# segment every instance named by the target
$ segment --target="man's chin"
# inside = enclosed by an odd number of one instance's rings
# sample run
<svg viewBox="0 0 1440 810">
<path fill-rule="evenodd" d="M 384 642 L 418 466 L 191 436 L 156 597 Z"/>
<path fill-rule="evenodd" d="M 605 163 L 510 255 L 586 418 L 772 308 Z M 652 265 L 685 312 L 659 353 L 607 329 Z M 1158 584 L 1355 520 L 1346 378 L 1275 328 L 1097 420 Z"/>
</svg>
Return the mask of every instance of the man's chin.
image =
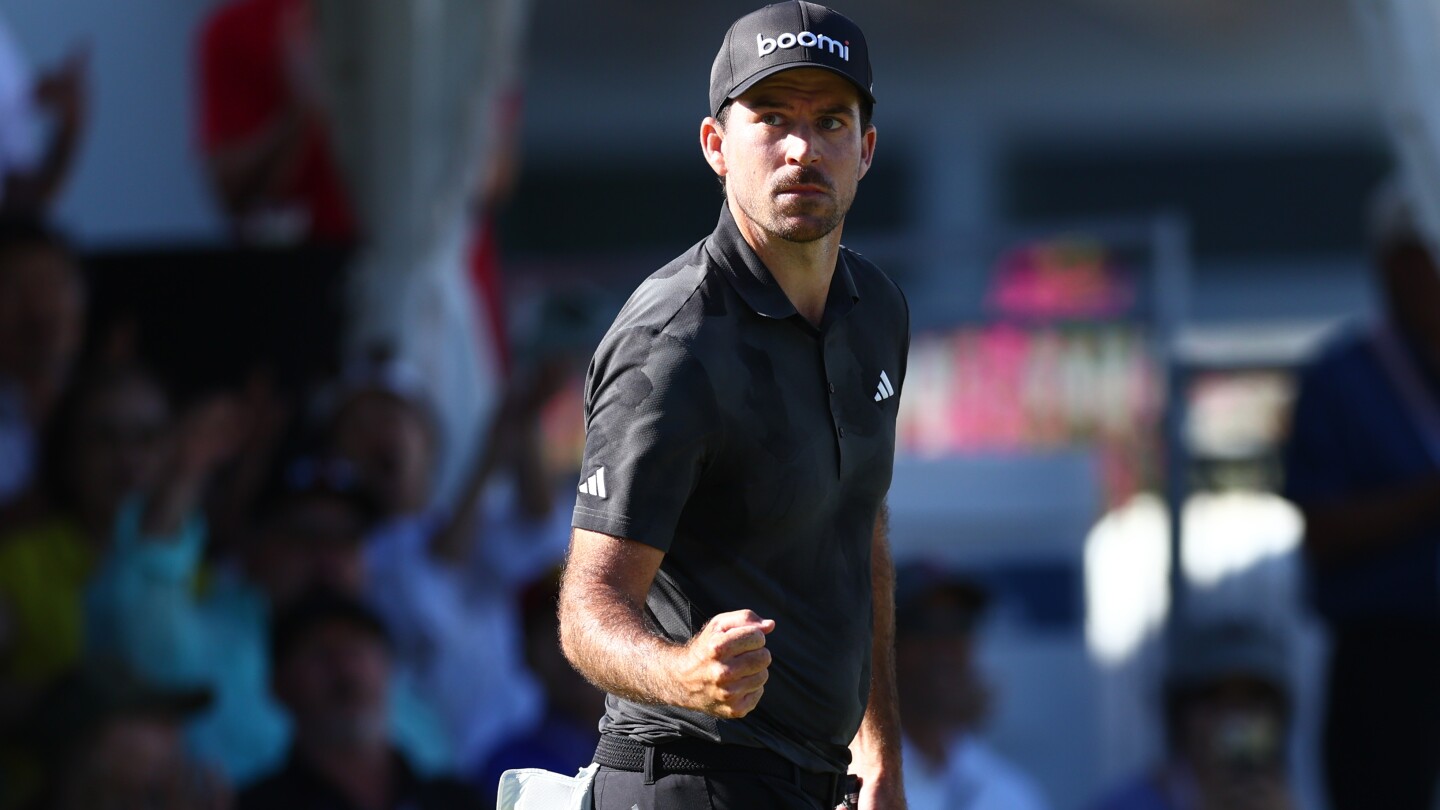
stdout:
<svg viewBox="0 0 1440 810">
<path fill-rule="evenodd" d="M 811 218 L 789 217 L 776 222 L 777 227 L 773 229 L 775 234 L 786 241 L 801 244 L 817 241 L 827 236 L 835 230 L 839 223 L 828 218 Z"/>
</svg>

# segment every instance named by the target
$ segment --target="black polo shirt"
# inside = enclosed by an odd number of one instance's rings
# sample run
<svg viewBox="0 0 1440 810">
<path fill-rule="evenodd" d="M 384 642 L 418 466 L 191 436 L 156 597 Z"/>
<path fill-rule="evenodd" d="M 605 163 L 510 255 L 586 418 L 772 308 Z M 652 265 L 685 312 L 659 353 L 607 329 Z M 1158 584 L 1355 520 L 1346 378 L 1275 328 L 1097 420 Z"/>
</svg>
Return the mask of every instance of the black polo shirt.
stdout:
<svg viewBox="0 0 1440 810">
<path fill-rule="evenodd" d="M 667 638 L 683 643 L 716 614 L 746 608 L 778 623 L 766 642 L 774 657 L 764 695 L 754 712 L 740 720 L 723 720 L 675 707 L 642 705 L 610 696 L 601 729 L 657 742 L 682 735 L 769 748 L 812 770 L 843 770 L 866 704 L 871 663 L 871 547 L 874 522 L 891 482 L 897 407 L 907 365 L 909 314 L 901 290 L 871 262 L 842 247 L 819 329 L 800 315 L 738 230 L 727 206 L 713 234 L 642 282 L 620 313 L 590 362 L 585 394 L 586 447 L 573 524 L 581 528 L 641 542 L 667 552 L 646 603 L 655 625 Z"/>
</svg>

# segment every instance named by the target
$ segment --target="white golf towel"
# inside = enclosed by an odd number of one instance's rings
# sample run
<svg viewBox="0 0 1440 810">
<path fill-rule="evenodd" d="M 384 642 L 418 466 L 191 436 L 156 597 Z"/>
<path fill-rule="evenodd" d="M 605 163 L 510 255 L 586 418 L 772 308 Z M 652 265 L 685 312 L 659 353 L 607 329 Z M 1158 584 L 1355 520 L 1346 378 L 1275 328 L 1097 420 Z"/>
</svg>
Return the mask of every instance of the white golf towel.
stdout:
<svg viewBox="0 0 1440 810">
<path fill-rule="evenodd" d="M 504 771 L 499 782 L 497 810 L 592 810 L 592 788 L 594 777 L 599 765 L 592 764 L 582 769 L 574 776 L 567 776 L 537 768 L 515 769 Z"/>
</svg>

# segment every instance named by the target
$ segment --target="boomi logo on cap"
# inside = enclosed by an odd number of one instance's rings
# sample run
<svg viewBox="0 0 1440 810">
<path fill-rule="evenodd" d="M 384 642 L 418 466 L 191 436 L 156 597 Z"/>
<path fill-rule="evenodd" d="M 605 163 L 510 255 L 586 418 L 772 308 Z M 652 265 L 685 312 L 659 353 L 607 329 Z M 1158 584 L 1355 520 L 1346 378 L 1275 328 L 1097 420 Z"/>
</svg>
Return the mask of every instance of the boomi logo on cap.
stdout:
<svg viewBox="0 0 1440 810">
<path fill-rule="evenodd" d="M 783 33 L 773 38 L 764 37 L 762 33 L 757 35 L 758 54 L 763 57 L 779 49 L 787 49 L 795 47 L 818 47 L 838 56 L 845 61 L 849 60 L 849 45 L 822 34 L 818 35 L 808 31 L 803 31 L 798 33 Z"/>
</svg>

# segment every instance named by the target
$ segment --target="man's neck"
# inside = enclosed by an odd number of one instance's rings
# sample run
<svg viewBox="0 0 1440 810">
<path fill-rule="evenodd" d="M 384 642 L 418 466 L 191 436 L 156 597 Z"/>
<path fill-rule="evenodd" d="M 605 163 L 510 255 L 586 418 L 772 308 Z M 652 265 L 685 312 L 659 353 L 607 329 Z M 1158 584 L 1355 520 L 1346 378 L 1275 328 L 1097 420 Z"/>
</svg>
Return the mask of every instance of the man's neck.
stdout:
<svg viewBox="0 0 1440 810">
<path fill-rule="evenodd" d="M 823 316 L 831 282 L 838 259 L 843 223 L 826 236 L 809 243 L 790 242 L 770 234 L 751 221 L 732 201 L 729 208 L 742 236 L 759 257 L 798 312 L 814 326 L 819 326 Z"/>
<path fill-rule="evenodd" d="M 396 775 L 391 751 L 385 745 L 342 748 L 311 743 L 301 740 L 298 744 L 301 755 L 310 766 L 357 807 L 367 810 L 385 810 L 389 807 L 395 787 Z"/>
</svg>

